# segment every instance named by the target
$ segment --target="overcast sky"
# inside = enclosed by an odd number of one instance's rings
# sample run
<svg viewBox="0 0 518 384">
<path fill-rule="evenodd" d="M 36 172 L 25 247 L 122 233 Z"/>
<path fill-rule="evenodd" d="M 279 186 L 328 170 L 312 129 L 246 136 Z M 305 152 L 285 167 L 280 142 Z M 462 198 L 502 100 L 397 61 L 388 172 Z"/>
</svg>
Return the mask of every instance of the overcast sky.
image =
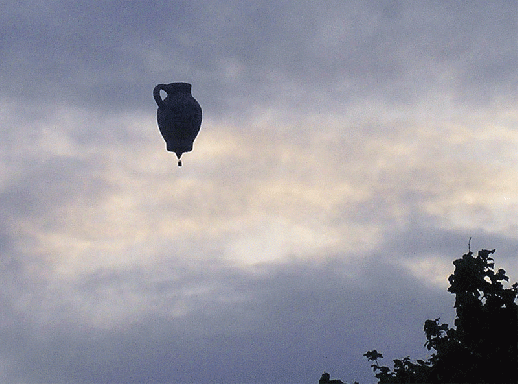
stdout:
<svg viewBox="0 0 518 384">
<path fill-rule="evenodd" d="M 375 382 L 369 363 L 362 355 L 373 348 L 385 354 L 384 364 L 401 357 L 425 358 L 423 321 L 435 318 L 453 324 L 453 296 L 446 291 L 454 260 L 467 251 L 470 237 L 472 250 L 496 248 L 496 267 L 505 269 L 513 282 L 518 280 L 518 6 L 516 0 L 446 1 L 273 1 L 3 0 L 0 15 L 0 286 L 0 381 L 15 384 L 70 383 L 282 383 L 293 384 L 316 383 L 324 370 L 345 381 Z M 192 92 L 203 108 L 203 123 L 193 151 L 183 155 L 183 167 L 177 167 L 175 155 L 166 151 L 156 123 L 156 106 L 151 92 L 157 83 L 192 82 Z"/>
</svg>

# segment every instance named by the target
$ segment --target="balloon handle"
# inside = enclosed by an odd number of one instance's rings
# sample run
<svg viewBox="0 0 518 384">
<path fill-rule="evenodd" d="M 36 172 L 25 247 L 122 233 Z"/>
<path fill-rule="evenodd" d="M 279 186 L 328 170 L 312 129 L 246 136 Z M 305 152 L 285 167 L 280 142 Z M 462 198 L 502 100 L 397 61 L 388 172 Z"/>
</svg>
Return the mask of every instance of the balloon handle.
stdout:
<svg viewBox="0 0 518 384">
<path fill-rule="evenodd" d="M 182 162 L 179 158 L 178 163 L 179 168 L 181 165 L 182 167 Z"/>
</svg>

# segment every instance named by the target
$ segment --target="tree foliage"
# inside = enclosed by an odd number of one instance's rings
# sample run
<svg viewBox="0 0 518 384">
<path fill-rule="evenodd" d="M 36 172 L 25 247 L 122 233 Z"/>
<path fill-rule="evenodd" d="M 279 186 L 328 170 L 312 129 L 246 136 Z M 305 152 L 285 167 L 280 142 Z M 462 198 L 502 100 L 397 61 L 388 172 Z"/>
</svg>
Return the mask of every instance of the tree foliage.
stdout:
<svg viewBox="0 0 518 384">
<path fill-rule="evenodd" d="M 455 295 L 455 306 L 456 311 L 455 328 L 451 328 L 446 324 L 441 323 L 439 318 L 425 321 L 424 328 L 426 339 L 425 347 L 433 352 L 429 359 L 412 362 L 409 357 L 394 360 L 394 369 L 379 365 L 378 360 L 384 356 L 376 350 L 369 351 L 363 355 L 369 360 L 373 362 L 372 367 L 380 383 L 516 383 L 518 376 L 518 305 L 515 301 L 518 297 L 518 282 L 507 289 L 502 282 L 510 280 L 503 269 L 494 270 L 494 260 L 491 256 L 496 250 L 481 250 L 475 257 L 471 251 L 454 261 L 455 271 L 448 279 L 450 284 L 448 291 Z"/>
</svg>

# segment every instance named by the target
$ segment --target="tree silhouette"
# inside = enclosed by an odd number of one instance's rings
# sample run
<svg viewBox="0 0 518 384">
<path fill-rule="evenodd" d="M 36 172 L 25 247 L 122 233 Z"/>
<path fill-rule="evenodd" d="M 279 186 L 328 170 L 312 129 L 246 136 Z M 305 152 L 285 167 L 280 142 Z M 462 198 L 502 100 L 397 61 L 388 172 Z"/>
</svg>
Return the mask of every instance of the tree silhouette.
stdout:
<svg viewBox="0 0 518 384">
<path fill-rule="evenodd" d="M 372 367 L 380 383 L 516 383 L 518 379 L 518 305 L 515 301 L 518 297 L 518 283 L 514 283 L 510 288 L 505 288 L 502 282 L 509 280 L 504 269 L 499 269 L 495 274 L 494 267 L 494 260 L 491 256 L 496 250 L 481 250 L 476 257 L 471 251 L 454 261 L 455 271 L 448 279 L 450 284 L 448 291 L 455 295 L 455 306 L 456 311 L 455 328 L 449 328 L 447 324 L 440 323 L 440 319 L 426 320 L 424 330 L 427 340 L 425 344 L 426 348 L 434 351 L 429 359 L 412 362 L 409 357 L 394 360 L 394 369 L 379 365 L 378 360 L 384 356 L 376 350 L 369 351 L 363 355 L 369 360 L 374 362 Z"/>
</svg>

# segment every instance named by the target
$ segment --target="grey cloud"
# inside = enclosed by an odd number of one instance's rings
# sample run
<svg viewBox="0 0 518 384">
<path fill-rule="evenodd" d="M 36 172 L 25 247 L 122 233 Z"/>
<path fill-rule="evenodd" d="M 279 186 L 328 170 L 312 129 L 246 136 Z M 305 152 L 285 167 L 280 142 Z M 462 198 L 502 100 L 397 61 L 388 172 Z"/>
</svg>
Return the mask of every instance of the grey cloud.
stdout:
<svg viewBox="0 0 518 384">
<path fill-rule="evenodd" d="M 496 249 L 495 257 L 497 268 L 503 268 L 511 278 L 518 282 L 517 274 L 518 270 L 514 261 L 517 257 L 518 243 L 514 238 L 489 232 L 480 228 L 471 229 L 465 228 L 458 229 L 444 228 L 434 222 L 436 218 L 424 215 L 415 215 L 403 231 L 393 231 L 380 246 L 380 250 L 384 250 L 388 257 L 411 258 L 429 255 L 436 255 L 443 259 L 445 263 L 451 264 L 453 260 L 468 252 L 468 244 L 474 253 L 481 249 Z"/>
<path fill-rule="evenodd" d="M 512 234 L 514 137 L 507 128 L 512 125 L 516 83 L 516 5 L 511 1 L 478 2 L 328 1 L 326 7 L 289 1 L 177 1 L 173 2 L 97 1 L 92 3 L 12 1 L 0 15 L 2 88 L 1 92 L 0 249 L 2 293 L 1 338 L 2 378 L 11 383 L 226 382 L 315 382 L 324 369 L 346 381 L 371 382 L 373 376 L 362 354 L 373 347 L 385 353 L 387 364 L 393 358 L 424 355 L 422 322 L 439 316 L 451 324 L 453 297 L 407 266 L 435 260 L 448 272 L 452 260 L 465 252 L 470 235 L 473 249 L 497 248 L 497 264 L 516 280 L 516 242 Z M 194 94 L 204 108 L 205 123 L 188 166 L 179 169 L 163 154 L 151 91 L 157 82 L 191 80 Z M 242 239 L 245 260 L 253 250 L 245 246 L 253 239 L 275 262 L 233 260 L 232 247 Z M 491 229 L 498 209 L 508 210 L 504 227 Z M 276 237 L 303 245 L 274 249 Z M 464 192 L 473 194 L 473 203 L 466 202 Z"/>
<path fill-rule="evenodd" d="M 48 161 L 44 161 L 40 164 L 27 164 L 22 177 L 17 180 L 10 186 L 4 189 L 0 195 L 2 215 L 9 218 L 23 217 L 29 220 L 49 220 L 49 217 L 62 217 L 62 213 L 56 211 L 70 203 L 90 205 L 100 196 L 110 190 L 110 186 L 101 179 L 94 176 L 90 164 L 70 158 L 52 158 Z"/>
<path fill-rule="evenodd" d="M 223 2 L 175 2 L 174 6 L 156 2 L 144 6 L 138 2 L 96 2 L 95 6 L 63 4 L 56 2 L 44 18 L 23 18 L 19 23 L 4 25 L 5 34 L 10 36 L 2 65 L 12 75 L 6 80 L 7 90 L 21 89 L 26 97 L 67 100 L 75 105 L 129 109 L 149 105 L 150 89 L 158 82 L 186 79 L 195 83 L 195 90 L 210 114 L 218 115 L 238 107 L 245 113 L 254 106 L 270 106 L 280 102 L 293 109 L 299 99 L 306 100 L 305 111 L 316 103 L 324 108 L 329 101 L 321 102 L 323 92 L 335 95 L 337 105 L 364 98 L 380 98 L 388 103 L 408 103 L 428 95 L 422 91 L 434 87 L 454 88 L 459 102 L 486 100 L 492 87 L 516 81 L 515 61 L 517 53 L 514 45 L 516 9 L 508 2 L 493 2 L 490 7 L 477 2 L 464 7 L 451 3 L 430 3 L 425 6 L 414 3 L 402 3 L 398 6 L 352 2 L 328 2 L 324 8 L 311 3 L 298 8 L 289 2 L 235 3 Z M 230 79 L 226 73 L 229 65 L 238 65 L 238 72 Z M 296 95 L 287 95 L 283 86 L 292 83 Z M 162 65 L 164 69 L 149 67 L 152 56 L 156 66 Z"/>
<path fill-rule="evenodd" d="M 436 317 L 447 311 L 442 294 L 423 290 L 418 282 L 410 280 L 389 265 L 372 260 L 362 272 L 352 280 L 340 274 L 349 267 L 336 259 L 334 263 L 309 266 L 293 264 L 264 267 L 262 273 L 249 275 L 234 269 L 220 268 L 206 273 L 180 285 L 167 279 L 143 296 L 143 301 L 163 296 L 169 290 L 176 291 L 186 284 L 215 285 L 220 288 L 204 297 L 199 307 L 182 317 L 172 317 L 151 312 L 143 315 L 139 322 L 104 329 L 76 323 L 73 315 L 65 321 L 38 328 L 29 318 L 8 328 L 12 336 L 5 339 L 3 349 L 10 352 L 10 376 L 13 382 L 29 381 L 35 383 L 55 382 L 98 383 L 121 382 L 255 382 L 259 380 L 294 382 L 312 382 L 324 369 L 331 370 L 345 379 L 361 379 L 365 383 L 371 376 L 368 364 L 361 355 L 368 349 L 391 346 L 389 354 L 417 352 L 422 355 L 425 350 L 417 345 L 413 351 L 402 350 L 408 346 L 403 340 L 422 338 L 421 323 L 431 314 Z M 101 292 L 118 281 L 117 286 L 140 291 L 153 275 L 137 276 L 118 271 L 115 276 L 96 280 Z M 227 302 L 217 299 L 221 289 L 244 294 L 245 299 Z M 81 295 L 89 295 L 93 291 L 80 289 Z"/>
</svg>

